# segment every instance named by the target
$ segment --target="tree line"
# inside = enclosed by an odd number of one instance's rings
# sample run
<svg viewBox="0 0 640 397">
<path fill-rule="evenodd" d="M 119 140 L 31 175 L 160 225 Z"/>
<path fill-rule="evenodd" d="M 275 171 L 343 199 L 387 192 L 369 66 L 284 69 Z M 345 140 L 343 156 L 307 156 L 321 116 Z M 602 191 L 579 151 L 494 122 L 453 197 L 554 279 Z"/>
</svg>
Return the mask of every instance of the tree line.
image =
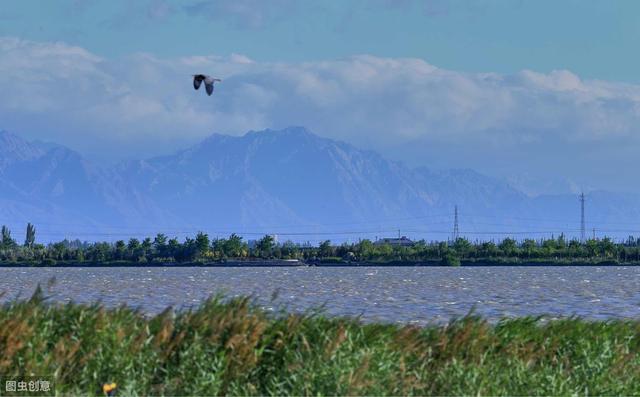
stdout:
<svg viewBox="0 0 640 397">
<path fill-rule="evenodd" d="M 104 263 L 124 261 L 142 264 L 152 262 L 211 262 L 227 260 L 295 259 L 304 261 L 349 262 L 384 262 L 395 261 L 402 262 L 439 261 L 448 265 L 456 265 L 465 260 L 478 261 L 535 261 L 580 262 L 609 261 L 623 263 L 640 262 L 640 238 L 629 237 L 625 242 L 616 242 L 609 238 L 591 239 L 581 242 L 575 239 L 568 240 L 564 235 L 536 240 L 532 239 L 517 240 L 509 237 L 499 241 L 480 241 L 472 242 L 462 237 L 452 241 L 418 241 L 409 246 L 398 246 L 364 239 L 354 243 L 333 244 L 329 239 L 317 245 L 287 241 L 279 244 L 272 235 L 267 235 L 255 241 L 245 241 L 240 235 L 232 234 L 227 238 L 210 238 L 204 231 L 181 241 L 161 233 L 152 238 L 121 240 L 113 242 L 86 242 L 65 240 L 44 245 L 36 242 L 36 228 L 28 223 L 24 243 L 20 244 L 13 238 L 8 227 L 2 226 L 0 240 L 0 263 L 33 263 L 52 264 L 68 262 L 81 262 Z"/>
</svg>

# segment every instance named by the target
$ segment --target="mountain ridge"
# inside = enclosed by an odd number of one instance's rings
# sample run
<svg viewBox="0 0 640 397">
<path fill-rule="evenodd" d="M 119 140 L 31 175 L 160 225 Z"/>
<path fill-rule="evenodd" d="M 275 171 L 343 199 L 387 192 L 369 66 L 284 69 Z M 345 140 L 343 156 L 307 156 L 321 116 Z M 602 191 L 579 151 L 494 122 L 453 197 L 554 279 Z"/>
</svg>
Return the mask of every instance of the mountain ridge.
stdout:
<svg viewBox="0 0 640 397">
<path fill-rule="evenodd" d="M 347 143 L 320 137 L 302 127 L 290 127 L 280 130 L 250 131 L 241 136 L 213 134 L 192 146 L 172 154 L 123 162 L 111 167 L 96 165 L 73 150 L 52 143 L 46 147 L 6 132 L 0 132 L 0 154 L 0 222 L 19 228 L 27 222 L 44 225 L 58 223 L 46 228 L 48 235 L 73 236 L 88 239 L 108 239 L 163 231 L 183 233 L 205 230 L 214 235 L 236 232 L 247 236 L 279 232 L 292 238 L 299 229 L 302 236 L 328 236 L 334 239 L 369 238 L 389 234 L 400 227 L 414 238 L 447 239 L 453 226 L 452 211 L 457 204 L 461 211 L 461 228 L 469 237 L 492 238 L 519 230 L 530 230 L 533 237 L 562 230 L 575 236 L 579 219 L 577 198 L 572 195 L 530 197 L 505 181 L 467 169 L 436 171 L 423 167 L 412 169 L 401 162 L 388 160 L 376 152 L 361 150 Z M 610 225 L 640 221 L 640 207 L 637 195 L 595 191 L 590 214 L 596 213 Z M 526 215 L 535 221 L 525 221 Z"/>
</svg>

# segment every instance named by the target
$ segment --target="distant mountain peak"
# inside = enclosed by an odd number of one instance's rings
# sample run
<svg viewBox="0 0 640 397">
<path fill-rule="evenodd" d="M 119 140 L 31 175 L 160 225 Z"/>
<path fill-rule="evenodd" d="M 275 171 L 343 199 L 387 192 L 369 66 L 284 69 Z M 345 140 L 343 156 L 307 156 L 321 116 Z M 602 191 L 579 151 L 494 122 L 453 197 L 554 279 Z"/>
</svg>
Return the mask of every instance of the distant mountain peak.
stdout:
<svg viewBox="0 0 640 397">
<path fill-rule="evenodd" d="M 21 138 L 16 135 L 9 132 L 5 130 L 0 130 L 0 142 L 2 143 L 6 143 L 18 141 L 26 142 Z"/>
<path fill-rule="evenodd" d="M 303 136 L 321 138 L 321 137 L 313 133 L 306 128 L 301 126 L 290 126 L 282 129 L 274 129 L 268 128 L 260 130 L 250 130 L 243 135 L 236 136 L 234 135 L 229 135 L 218 133 L 214 133 L 208 136 L 201 141 L 200 145 L 205 144 L 217 143 L 231 139 L 254 138 L 262 136 L 282 137 L 291 136 Z"/>
<path fill-rule="evenodd" d="M 282 129 L 274 129 L 268 128 L 261 130 L 251 130 L 245 135 L 260 134 L 265 134 L 286 135 L 296 134 L 303 135 L 309 135 L 318 136 L 314 134 L 306 128 L 302 126 L 289 126 Z"/>
<path fill-rule="evenodd" d="M 4 165 L 17 160 L 27 160 L 39 157 L 43 155 L 45 151 L 35 145 L 32 144 L 20 137 L 5 130 L 0 130 L 0 169 Z"/>
<path fill-rule="evenodd" d="M 306 128 L 302 126 L 289 126 L 279 131 L 279 133 L 284 134 L 293 134 L 310 135 L 317 136 L 317 135 L 313 133 Z"/>
<path fill-rule="evenodd" d="M 113 226 L 162 230 L 167 227 L 177 230 L 192 228 L 218 234 L 226 231 L 252 234 L 280 230 L 307 234 L 315 239 L 314 233 L 363 230 L 362 238 L 371 238 L 399 228 L 417 231 L 409 237 L 446 238 L 454 206 L 459 207 L 461 230 L 486 239 L 491 233 L 525 230 L 554 230 L 573 222 L 577 201 L 574 195 L 529 197 L 503 180 L 492 178 L 468 169 L 439 171 L 422 168 L 411 169 L 402 163 L 388 160 L 378 153 L 318 135 L 301 126 L 291 126 L 286 128 L 251 131 L 241 136 L 213 134 L 194 146 L 174 153 L 145 160 L 131 160 L 110 168 L 95 166 L 72 150 L 52 144 L 27 141 L 6 131 L 0 131 L 0 214 L 11 225 L 63 222 L 59 233 L 79 232 L 78 237 L 86 238 L 86 224 L 96 225 L 96 231 L 104 231 Z M 640 219 L 640 200 L 636 196 L 592 194 L 588 213 L 608 222 L 630 222 Z M 522 216 L 540 220 L 534 224 L 521 220 Z M 553 222 L 544 219 L 561 220 L 561 226 Z M 336 235 L 328 238 L 345 238 Z"/>
</svg>

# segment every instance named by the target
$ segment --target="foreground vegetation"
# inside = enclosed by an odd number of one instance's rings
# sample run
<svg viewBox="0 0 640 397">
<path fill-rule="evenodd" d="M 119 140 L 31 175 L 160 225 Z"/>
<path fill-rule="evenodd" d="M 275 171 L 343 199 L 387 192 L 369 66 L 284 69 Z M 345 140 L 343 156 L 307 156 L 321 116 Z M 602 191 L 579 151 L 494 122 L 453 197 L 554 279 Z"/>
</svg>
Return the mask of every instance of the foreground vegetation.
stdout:
<svg viewBox="0 0 640 397">
<path fill-rule="evenodd" d="M 508 319 L 493 325 L 472 316 L 453 321 L 446 326 L 418 327 L 383 324 L 363 324 L 353 319 L 327 318 L 318 313 L 268 315 L 246 299 L 223 300 L 211 299 L 192 311 L 166 311 L 152 318 L 125 307 L 109 309 L 99 305 L 48 304 L 39 291 L 30 300 L 5 304 L 0 310 L 0 373 L 7 377 L 41 375 L 53 377 L 56 394 L 87 395 L 100 394 L 102 385 L 116 383 L 120 395 L 420 395 L 636 395 L 640 393 L 640 321 L 591 322 L 574 318 L 546 322 L 535 318 Z"/>
<path fill-rule="evenodd" d="M 567 240 L 564 235 L 538 240 L 526 239 L 519 241 L 507 237 L 500 242 L 486 241 L 473 243 L 462 237 L 454 241 L 429 242 L 422 240 L 403 246 L 363 240 L 356 243 L 336 245 L 327 240 L 316 246 L 290 242 L 278 243 L 269 234 L 256 241 L 248 242 L 234 233 L 227 238 L 211 239 L 204 233 L 199 233 L 193 238 L 187 237 L 183 242 L 160 233 L 153 238 L 121 240 L 113 242 L 99 242 L 63 241 L 46 245 L 36 244 L 36 228 L 29 224 L 24 244 L 18 244 L 7 227 L 2 227 L 0 239 L 0 264 L 52 265 L 61 264 L 100 264 L 104 265 L 162 263 L 209 263 L 232 260 L 294 259 L 322 263 L 406 263 L 425 262 L 433 264 L 456 265 L 462 263 L 510 264 L 539 262 L 561 264 L 640 264 L 640 238 L 629 237 L 625 242 L 614 242 L 611 238 L 589 239 L 583 243 L 576 240 Z"/>
</svg>

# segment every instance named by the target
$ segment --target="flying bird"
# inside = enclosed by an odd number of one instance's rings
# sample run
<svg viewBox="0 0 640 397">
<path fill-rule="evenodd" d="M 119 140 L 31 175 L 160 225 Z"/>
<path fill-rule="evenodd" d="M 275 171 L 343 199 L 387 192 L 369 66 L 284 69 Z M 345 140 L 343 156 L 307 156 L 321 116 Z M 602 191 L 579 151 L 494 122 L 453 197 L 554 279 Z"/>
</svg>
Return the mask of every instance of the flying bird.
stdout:
<svg viewBox="0 0 640 397">
<path fill-rule="evenodd" d="M 215 81 L 220 82 L 223 80 L 217 78 L 213 78 L 210 76 L 202 74 L 193 75 L 193 83 L 194 89 L 198 90 L 204 80 L 206 92 L 209 96 L 213 93 L 214 89 L 214 85 Z"/>
</svg>

